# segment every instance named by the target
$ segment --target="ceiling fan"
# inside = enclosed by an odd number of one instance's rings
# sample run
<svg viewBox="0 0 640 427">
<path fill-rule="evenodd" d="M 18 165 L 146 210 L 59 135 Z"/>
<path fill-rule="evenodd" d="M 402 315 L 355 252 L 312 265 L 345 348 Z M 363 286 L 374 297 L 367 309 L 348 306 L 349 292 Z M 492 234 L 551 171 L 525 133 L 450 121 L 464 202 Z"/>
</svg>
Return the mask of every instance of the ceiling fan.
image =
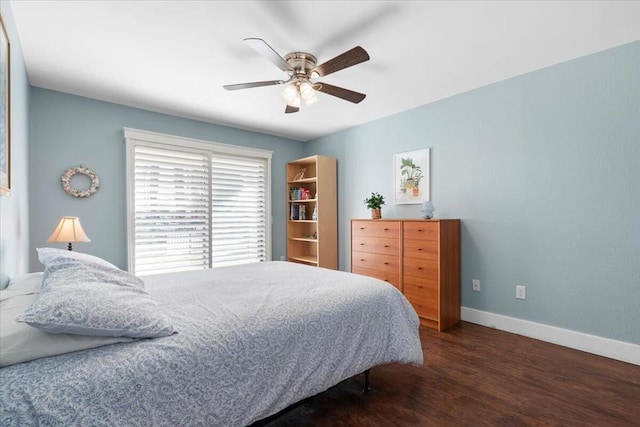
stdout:
<svg viewBox="0 0 640 427">
<path fill-rule="evenodd" d="M 243 41 L 289 75 L 288 80 L 275 80 L 226 85 L 222 86 L 228 91 L 274 85 L 286 85 L 282 94 L 287 104 L 285 113 L 294 113 L 299 111 L 302 98 L 308 106 L 317 102 L 316 91 L 322 92 L 354 103 L 359 103 L 365 98 L 365 94 L 320 82 L 312 82 L 311 79 L 326 76 L 335 72 L 369 60 L 369 55 L 362 47 L 358 46 L 339 55 L 319 65 L 315 56 L 305 52 L 291 52 L 282 57 L 261 38 L 247 38 Z"/>
</svg>

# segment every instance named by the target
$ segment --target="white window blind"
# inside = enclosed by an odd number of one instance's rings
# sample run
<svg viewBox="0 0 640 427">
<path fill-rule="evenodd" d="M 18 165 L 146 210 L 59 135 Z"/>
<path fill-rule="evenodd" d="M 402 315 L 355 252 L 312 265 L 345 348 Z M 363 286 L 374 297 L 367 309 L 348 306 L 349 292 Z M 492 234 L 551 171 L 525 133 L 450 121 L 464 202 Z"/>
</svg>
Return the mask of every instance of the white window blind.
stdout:
<svg viewBox="0 0 640 427">
<path fill-rule="evenodd" d="M 137 145 L 135 151 L 135 269 L 137 274 L 168 272 L 209 268 L 210 250 L 210 226 L 209 153 L 191 152 Z"/>
<path fill-rule="evenodd" d="M 265 190 L 266 174 L 265 161 L 261 159 L 213 154 L 212 159 L 212 258 L 214 267 L 262 261 L 266 261 L 266 230 L 267 218 Z"/>
<path fill-rule="evenodd" d="M 214 267 L 270 260 L 270 202 L 269 191 L 270 169 L 270 152 L 140 131 L 125 129 L 127 148 L 128 232 L 129 270 L 139 275 L 179 271 L 198 270 Z"/>
</svg>

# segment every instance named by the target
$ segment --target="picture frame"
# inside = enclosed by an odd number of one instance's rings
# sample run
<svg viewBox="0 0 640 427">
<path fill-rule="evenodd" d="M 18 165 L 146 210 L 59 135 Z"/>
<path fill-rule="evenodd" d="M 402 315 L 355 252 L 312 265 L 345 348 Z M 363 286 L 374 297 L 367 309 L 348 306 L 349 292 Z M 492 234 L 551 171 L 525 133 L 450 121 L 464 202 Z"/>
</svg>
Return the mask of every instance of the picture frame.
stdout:
<svg viewBox="0 0 640 427">
<path fill-rule="evenodd" d="M 430 148 L 416 150 L 394 154 L 393 158 L 394 166 L 394 204 L 419 204 L 430 200 Z"/>
<path fill-rule="evenodd" d="M 294 178 L 294 181 L 302 180 L 304 177 L 306 170 L 306 168 L 301 168 L 297 173 Z"/>
<path fill-rule="evenodd" d="M 10 44 L 8 35 L 1 13 L 0 16 L 0 195 L 9 196 L 11 191 L 11 155 L 10 110 L 11 105 L 10 100 Z"/>
</svg>

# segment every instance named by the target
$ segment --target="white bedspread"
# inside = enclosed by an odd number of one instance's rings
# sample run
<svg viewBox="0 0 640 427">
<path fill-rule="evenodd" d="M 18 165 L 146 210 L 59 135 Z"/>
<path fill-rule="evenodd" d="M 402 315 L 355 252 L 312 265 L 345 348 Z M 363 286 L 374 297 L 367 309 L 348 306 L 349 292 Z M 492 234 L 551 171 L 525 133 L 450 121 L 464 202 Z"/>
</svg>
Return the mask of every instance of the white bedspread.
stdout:
<svg viewBox="0 0 640 427">
<path fill-rule="evenodd" d="M 422 364 L 422 352 L 418 333 L 419 319 L 406 299 L 393 286 L 378 280 L 342 272 L 282 262 L 270 262 L 196 272 L 148 276 L 144 280 L 149 293 L 172 320 L 178 333 L 168 337 L 135 341 L 41 359 L 0 369 L 0 425 L 126 425 L 133 426 L 246 425 L 275 413 L 300 400 L 323 391 L 341 381 L 374 366 L 391 362 Z"/>
</svg>

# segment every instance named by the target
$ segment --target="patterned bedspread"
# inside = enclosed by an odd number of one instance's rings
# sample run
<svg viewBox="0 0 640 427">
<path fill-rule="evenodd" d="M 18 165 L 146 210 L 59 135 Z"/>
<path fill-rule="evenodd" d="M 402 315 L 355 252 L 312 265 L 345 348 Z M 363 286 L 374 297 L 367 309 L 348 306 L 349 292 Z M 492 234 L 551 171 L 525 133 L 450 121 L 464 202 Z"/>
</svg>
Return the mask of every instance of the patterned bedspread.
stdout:
<svg viewBox="0 0 640 427">
<path fill-rule="evenodd" d="M 406 299 L 393 287 L 381 281 L 347 273 L 283 262 L 270 262 L 196 272 L 177 273 L 144 277 L 146 288 L 173 321 L 178 332 L 172 336 L 118 344 L 41 359 L 0 369 L 0 425 L 173 426 L 237 426 L 246 425 L 275 413 L 300 400 L 321 392 L 343 380 L 374 366 L 391 362 L 422 364 L 422 353 L 418 332 L 418 317 Z"/>
</svg>

